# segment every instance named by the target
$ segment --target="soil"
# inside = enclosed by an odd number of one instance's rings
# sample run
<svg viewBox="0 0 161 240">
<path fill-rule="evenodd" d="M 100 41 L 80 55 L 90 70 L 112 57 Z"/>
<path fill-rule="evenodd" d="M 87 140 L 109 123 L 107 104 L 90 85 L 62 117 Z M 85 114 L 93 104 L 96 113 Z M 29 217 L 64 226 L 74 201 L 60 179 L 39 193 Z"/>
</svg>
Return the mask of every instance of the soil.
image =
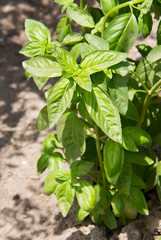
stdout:
<svg viewBox="0 0 161 240">
<path fill-rule="evenodd" d="M 74 219 L 74 206 L 71 210 L 67 217 L 63 218 L 58 207 L 55 196 L 46 196 L 43 192 L 42 188 L 46 174 L 45 172 L 42 176 L 36 176 L 36 162 L 39 157 L 43 139 L 48 133 L 54 133 L 55 129 L 39 132 L 35 130 L 35 120 L 40 110 L 45 104 L 43 92 L 38 90 L 32 80 L 26 81 L 22 65 L 22 61 L 26 58 L 18 53 L 21 48 L 27 41 L 24 30 L 24 19 L 29 18 L 39 20 L 44 23 L 50 28 L 54 40 L 56 38 L 55 31 L 57 23 L 61 15 L 59 6 L 51 0 L 1 0 L 0 7 L 0 108 L 0 179 L 1 183 L 0 188 L 0 240 L 99 240 L 97 239 L 105 240 L 107 239 L 114 240 L 118 239 L 123 240 L 129 239 L 134 240 L 150 240 L 154 239 L 161 234 L 161 207 L 154 192 L 148 195 L 149 199 L 148 203 L 150 210 L 150 216 L 139 216 L 136 221 L 130 222 L 125 226 L 119 226 L 118 230 L 109 232 L 104 226 L 96 227 L 88 218 L 82 225 L 76 226 Z M 145 40 L 153 47 L 156 43 L 155 38 L 157 23 L 156 21 L 152 35 Z M 130 54 L 135 59 L 140 57 L 136 49 L 134 47 Z M 52 78 L 46 88 L 55 82 Z M 143 41 L 141 37 L 137 41 Z"/>
</svg>

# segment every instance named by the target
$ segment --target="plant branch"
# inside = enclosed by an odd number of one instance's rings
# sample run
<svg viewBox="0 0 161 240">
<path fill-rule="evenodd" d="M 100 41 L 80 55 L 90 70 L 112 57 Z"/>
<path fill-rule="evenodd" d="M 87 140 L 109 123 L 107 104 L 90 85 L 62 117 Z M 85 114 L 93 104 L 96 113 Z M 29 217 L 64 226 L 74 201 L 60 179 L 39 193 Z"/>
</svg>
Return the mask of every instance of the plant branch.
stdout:
<svg viewBox="0 0 161 240">
<path fill-rule="evenodd" d="M 142 85 L 144 89 L 148 94 L 149 92 L 149 91 L 145 84 L 144 83 L 139 75 L 134 71 L 130 70 L 130 72 L 136 76 Z"/>
<path fill-rule="evenodd" d="M 147 112 L 147 110 L 149 106 L 151 100 L 153 96 L 153 95 L 157 89 L 161 86 L 161 78 L 151 89 L 145 98 L 141 112 L 140 119 L 140 121 L 139 121 L 137 126 L 140 127 L 142 127 L 143 121 L 144 123 L 145 116 Z"/>
<path fill-rule="evenodd" d="M 104 18 L 103 22 L 103 26 L 101 34 L 101 37 L 103 37 L 105 26 L 107 20 L 110 15 L 114 12 L 120 9 L 125 7 L 134 5 L 135 4 L 141 3 L 145 0 L 132 0 L 134 1 L 129 1 L 119 5 L 113 8 L 108 12 L 107 13 Z"/>
<path fill-rule="evenodd" d="M 101 152 L 100 145 L 98 130 L 98 128 L 95 124 L 94 128 L 96 136 L 96 146 L 98 157 L 100 167 L 101 171 L 102 177 L 103 186 L 106 187 L 105 170 L 104 172 L 104 170 L 103 161 Z"/>
</svg>

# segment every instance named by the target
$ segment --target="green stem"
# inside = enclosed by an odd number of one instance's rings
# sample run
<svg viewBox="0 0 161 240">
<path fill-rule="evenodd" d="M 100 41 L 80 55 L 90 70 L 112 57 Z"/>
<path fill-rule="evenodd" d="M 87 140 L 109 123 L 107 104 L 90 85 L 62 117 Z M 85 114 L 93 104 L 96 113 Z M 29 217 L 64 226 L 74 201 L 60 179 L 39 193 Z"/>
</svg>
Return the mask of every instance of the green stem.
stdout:
<svg viewBox="0 0 161 240">
<path fill-rule="evenodd" d="M 98 156 L 99 163 L 101 171 L 102 177 L 103 186 L 106 187 L 106 182 L 104 169 L 102 156 L 100 146 L 99 136 L 98 132 L 98 128 L 95 124 L 94 128 L 96 136 L 96 148 Z"/>
<path fill-rule="evenodd" d="M 148 94 L 149 92 L 149 91 L 145 84 L 144 83 L 139 75 L 134 71 L 130 70 L 130 72 L 136 76 L 142 85 L 144 89 Z"/>
<path fill-rule="evenodd" d="M 161 80 L 159 80 L 151 89 L 145 98 L 141 112 L 140 119 L 140 121 L 139 121 L 137 126 L 140 127 L 142 127 L 142 125 L 144 121 L 147 111 L 148 108 L 151 100 L 153 96 L 153 95 L 157 89 L 161 86 Z"/>
<path fill-rule="evenodd" d="M 83 8 L 83 0 L 80 0 L 80 8 Z"/>
<path fill-rule="evenodd" d="M 111 14 L 116 11 L 120 9 L 128 6 L 132 6 L 132 5 L 140 3 L 144 1 L 145 0 L 132 0 L 134 1 L 129 1 L 119 5 L 111 9 L 105 16 L 103 22 L 103 26 L 102 30 L 101 37 L 103 37 L 105 26 L 107 20 L 110 15 Z"/>
<path fill-rule="evenodd" d="M 96 184 L 97 182 L 97 181 L 91 174 L 87 173 L 87 177 L 88 175 Z"/>
</svg>

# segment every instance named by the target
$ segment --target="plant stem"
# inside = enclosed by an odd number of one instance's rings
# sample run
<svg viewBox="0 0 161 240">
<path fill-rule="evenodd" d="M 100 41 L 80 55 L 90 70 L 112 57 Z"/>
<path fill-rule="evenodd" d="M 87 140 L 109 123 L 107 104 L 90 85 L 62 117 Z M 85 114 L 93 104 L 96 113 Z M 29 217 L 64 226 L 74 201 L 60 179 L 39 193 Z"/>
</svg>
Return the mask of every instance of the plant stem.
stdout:
<svg viewBox="0 0 161 240">
<path fill-rule="evenodd" d="M 113 8 L 108 12 L 107 13 L 104 18 L 103 22 L 103 26 L 102 30 L 101 37 L 103 37 L 105 26 L 107 20 L 110 15 L 111 14 L 117 10 L 118 10 L 125 7 L 134 5 L 135 4 L 141 3 L 145 0 L 132 0 L 134 1 L 129 1 L 119 5 Z"/>
<path fill-rule="evenodd" d="M 97 181 L 91 174 L 87 173 L 87 177 L 88 175 L 96 184 L 97 182 Z"/>
<path fill-rule="evenodd" d="M 83 0 L 80 0 L 80 8 L 83 8 Z"/>
<path fill-rule="evenodd" d="M 145 84 L 144 83 L 139 75 L 134 71 L 130 70 L 130 72 L 136 76 L 142 85 L 144 89 L 148 94 L 149 92 L 149 91 Z"/>
<path fill-rule="evenodd" d="M 100 146 L 99 136 L 98 132 L 98 128 L 95 124 L 94 128 L 96 136 L 96 148 L 98 156 L 99 163 L 101 171 L 102 177 L 103 186 L 106 187 L 106 182 L 104 169 L 102 156 Z"/>
<path fill-rule="evenodd" d="M 153 95 L 157 89 L 161 86 L 161 78 L 151 89 L 145 98 L 141 112 L 140 119 L 140 121 L 139 121 L 137 126 L 140 127 L 142 127 L 143 121 L 144 123 L 145 116 L 151 100 L 153 96 Z"/>
</svg>

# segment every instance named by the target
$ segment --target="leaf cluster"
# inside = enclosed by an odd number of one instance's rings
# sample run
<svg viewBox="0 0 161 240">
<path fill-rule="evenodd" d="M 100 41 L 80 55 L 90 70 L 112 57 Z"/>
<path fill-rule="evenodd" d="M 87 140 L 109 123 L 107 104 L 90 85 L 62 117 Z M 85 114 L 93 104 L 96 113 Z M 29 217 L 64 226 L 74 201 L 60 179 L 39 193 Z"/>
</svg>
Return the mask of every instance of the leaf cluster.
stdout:
<svg viewBox="0 0 161 240">
<path fill-rule="evenodd" d="M 158 156 L 154 150 L 156 145 L 161 146 L 161 129 L 160 125 L 161 115 L 160 95 L 161 79 L 161 20 L 159 23 L 156 36 L 157 44 L 154 48 L 144 43 L 136 46 L 141 55 L 141 60 L 137 61 L 129 58 L 128 54 L 140 32 L 145 39 L 149 35 L 152 29 L 153 21 L 151 13 L 154 12 L 155 18 L 159 19 L 161 7 L 160 0 L 134 0 L 130 1 L 120 0 L 100 0 L 98 8 L 88 7 L 88 1 L 80 1 L 80 6 L 72 0 L 54 0 L 62 6 L 63 17 L 59 20 L 56 31 L 58 41 L 52 41 L 50 31 L 44 24 L 34 20 L 26 19 L 25 24 L 25 30 L 29 41 L 19 52 L 30 58 L 22 63 L 28 79 L 32 77 L 37 87 L 41 90 L 50 78 L 60 77 L 58 81 L 49 89 L 45 91 L 46 104 L 40 112 L 36 121 L 36 127 L 39 131 L 52 127 L 57 124 L 56 134 L 50 134 L 44 139 L 42 153 L 37 163 L 37 173 L 41 174 L 48 168 L 48 173 L 44 186 L 44 192 L 49 195 L 55 194 L 63 216 L 67 215 L 76 196 L 77 201 L 76 220 L 80 223 L 89 215 L 95 224 L 104 223 L 110 230 L 117 227 L 116 217 L 125 224 L 126 218 L 134 219 L 138 213 L 148 215 L 148 209 L 144 193 L 156 187 L 160 201 L 161 199 L 161 163 Z M 82 33 L 72 31 L 72 20 L 82 28 Z M 65 161 L 69 166 L 68 172 L 64 167 Z"/>
</svg>

